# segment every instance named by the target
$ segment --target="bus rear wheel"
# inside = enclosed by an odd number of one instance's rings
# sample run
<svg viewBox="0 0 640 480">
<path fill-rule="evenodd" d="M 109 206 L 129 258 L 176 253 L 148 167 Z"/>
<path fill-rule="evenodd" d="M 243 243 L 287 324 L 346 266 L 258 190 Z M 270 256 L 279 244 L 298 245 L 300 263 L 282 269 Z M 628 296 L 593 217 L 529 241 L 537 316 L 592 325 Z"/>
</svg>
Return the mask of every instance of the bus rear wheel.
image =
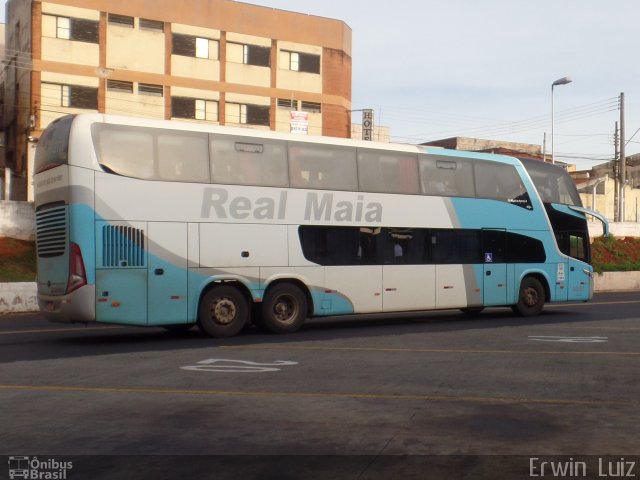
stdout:
<svg viewBox="0 0 640 480">
<path fill-rule="evenodd" d="M 261 324 L 268 330 L 274 333 L 292 333 L 298 330 L 302 325 L 306 319 L 307 313 L 307 299 L 305 294 L 300 288 L 293 284 L 286 283 L 276 285 L 268 290 L 262 302 L 261 315 Z"/>
<path fill-rule="evenodd" d="M 234 287 L 226 285 L 211 288 L 202 298 L 200 302 L 198 314 L 198 326 L 208 336 L 220 338 L 233 336 L 240 332 L 247 323 L 249 318 L 249 306 L 247 300 L 241 291 Z"/>
<path fill-rule="evenodd" d="M 533 277 L 525 277 L 521 284 L 518 299 L 518 303 L 512 307 L 514 311 L 521 316 L 525 317 L 538 315 L 542 311 L 545 301 L 545 291 L 540 281 Z"/>
</svg>

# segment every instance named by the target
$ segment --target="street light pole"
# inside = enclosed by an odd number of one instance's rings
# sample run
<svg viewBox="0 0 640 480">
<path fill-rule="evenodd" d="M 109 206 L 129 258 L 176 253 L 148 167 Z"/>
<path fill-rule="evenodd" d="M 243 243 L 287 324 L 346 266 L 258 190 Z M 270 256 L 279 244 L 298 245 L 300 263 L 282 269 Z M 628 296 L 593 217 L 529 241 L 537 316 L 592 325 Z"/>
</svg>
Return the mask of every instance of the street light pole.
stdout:
<svg viewBox="0 0 640 480">
<path fill-rule="evenodd" d="M 564 85 L 568 84 L 572 82 L 571 78 L 567 76 L 559 79 L 553 82 L 551 86 L 551 163 L 555 165 L 554 150 L 554 87 L 560 85 Z"/>
</svg>

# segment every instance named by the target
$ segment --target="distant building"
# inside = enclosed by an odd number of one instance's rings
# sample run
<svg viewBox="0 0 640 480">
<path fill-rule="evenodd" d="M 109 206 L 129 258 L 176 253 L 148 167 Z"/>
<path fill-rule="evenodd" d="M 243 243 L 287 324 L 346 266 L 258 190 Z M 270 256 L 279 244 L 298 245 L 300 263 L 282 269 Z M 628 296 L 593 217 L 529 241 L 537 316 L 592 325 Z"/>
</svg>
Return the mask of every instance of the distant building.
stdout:
<svg viewBox="0 0 640 480">
<path fill-rule="evenodd" d="M 604 215 L 609 221 L 640 222 L 640 154 L 626 156 L 626 170 L 625 175 L 626 179 L 624 191 L 624 217 L 619 216 L 620 188 L 618 167 L 618 162 L 609 162 L 598 165 L 589 170 L 572 173 L 572 177 L 577 186 L 584 205 Z"/>
<path fill-rule="evenodd" d="M 372 141 L 385 143 L 389 143 L 391 141 L 390 128 L 385 126 L 373 126 Z M 361 140 L 363 139 L 363 128 L 362 124 L 354 123 L 351 126 L 351 138 Z"/>
<path fill-rule="evenodd" d="M 497 140 L 488 140 L 465 137 L 453 137 L 444 139 L 422 143 L 422 145 L 433 146 L 457 150 L 474 151 L 498 153 L 505 152 L 516 152 L 528 158 L 538 159 L 543 160 L 543 155 L 540 145 L 501 141 Z"/>
<path fill-rule="evenodd" d="M 65 114 L 91 111 L 242 126 L 289 132 L 294 116 L 290 111 L 304 111 L 305 131 L 313 135 L 349 137 L 351 122 L 351 29 L 342 21 L 247 4 L 229 0 L 207 0 L 180 2 L 173 0 L 47 0 L 8 0 L 7 13 L 4 128 L 7 134 L 6 165 L 19 173 L 27 172 L 33 144 L 50 121 Z"/>
</svg>

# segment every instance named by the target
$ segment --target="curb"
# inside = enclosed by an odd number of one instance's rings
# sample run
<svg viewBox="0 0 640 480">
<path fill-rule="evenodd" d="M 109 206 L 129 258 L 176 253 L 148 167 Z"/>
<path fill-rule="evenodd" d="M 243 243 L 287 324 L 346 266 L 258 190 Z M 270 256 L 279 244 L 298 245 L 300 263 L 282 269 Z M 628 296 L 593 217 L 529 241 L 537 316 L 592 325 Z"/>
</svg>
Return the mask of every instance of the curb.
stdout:
<svg viewBox="0 0 640 480">
<path fill-rule="evenodd" d="M 34 312 L 38 312 L 37 293 L 36 282 L 18 282 L 16 283 L 0 283 L 0 314 Z M 621 292 L 640 291 L 640 272 L 605 272 L 594 276 L 594 293 L 613 292 Z"/>
</svg>

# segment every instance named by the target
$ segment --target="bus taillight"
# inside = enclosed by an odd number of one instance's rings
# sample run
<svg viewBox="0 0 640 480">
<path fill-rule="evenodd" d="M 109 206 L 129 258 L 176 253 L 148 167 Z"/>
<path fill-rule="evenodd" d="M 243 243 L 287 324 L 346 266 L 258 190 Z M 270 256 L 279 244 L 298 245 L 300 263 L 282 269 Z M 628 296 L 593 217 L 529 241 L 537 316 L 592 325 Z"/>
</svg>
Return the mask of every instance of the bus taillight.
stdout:
<svg viewBox="0 0 640 480">
<path fill-rule="evenodd" d="M 67 294 L 87 284 L 86 273 L 80 247 L 75 243 L 71 242 L 70 245 L 70 262 L 69 275 L 67 287 Z"/>
</svg>

